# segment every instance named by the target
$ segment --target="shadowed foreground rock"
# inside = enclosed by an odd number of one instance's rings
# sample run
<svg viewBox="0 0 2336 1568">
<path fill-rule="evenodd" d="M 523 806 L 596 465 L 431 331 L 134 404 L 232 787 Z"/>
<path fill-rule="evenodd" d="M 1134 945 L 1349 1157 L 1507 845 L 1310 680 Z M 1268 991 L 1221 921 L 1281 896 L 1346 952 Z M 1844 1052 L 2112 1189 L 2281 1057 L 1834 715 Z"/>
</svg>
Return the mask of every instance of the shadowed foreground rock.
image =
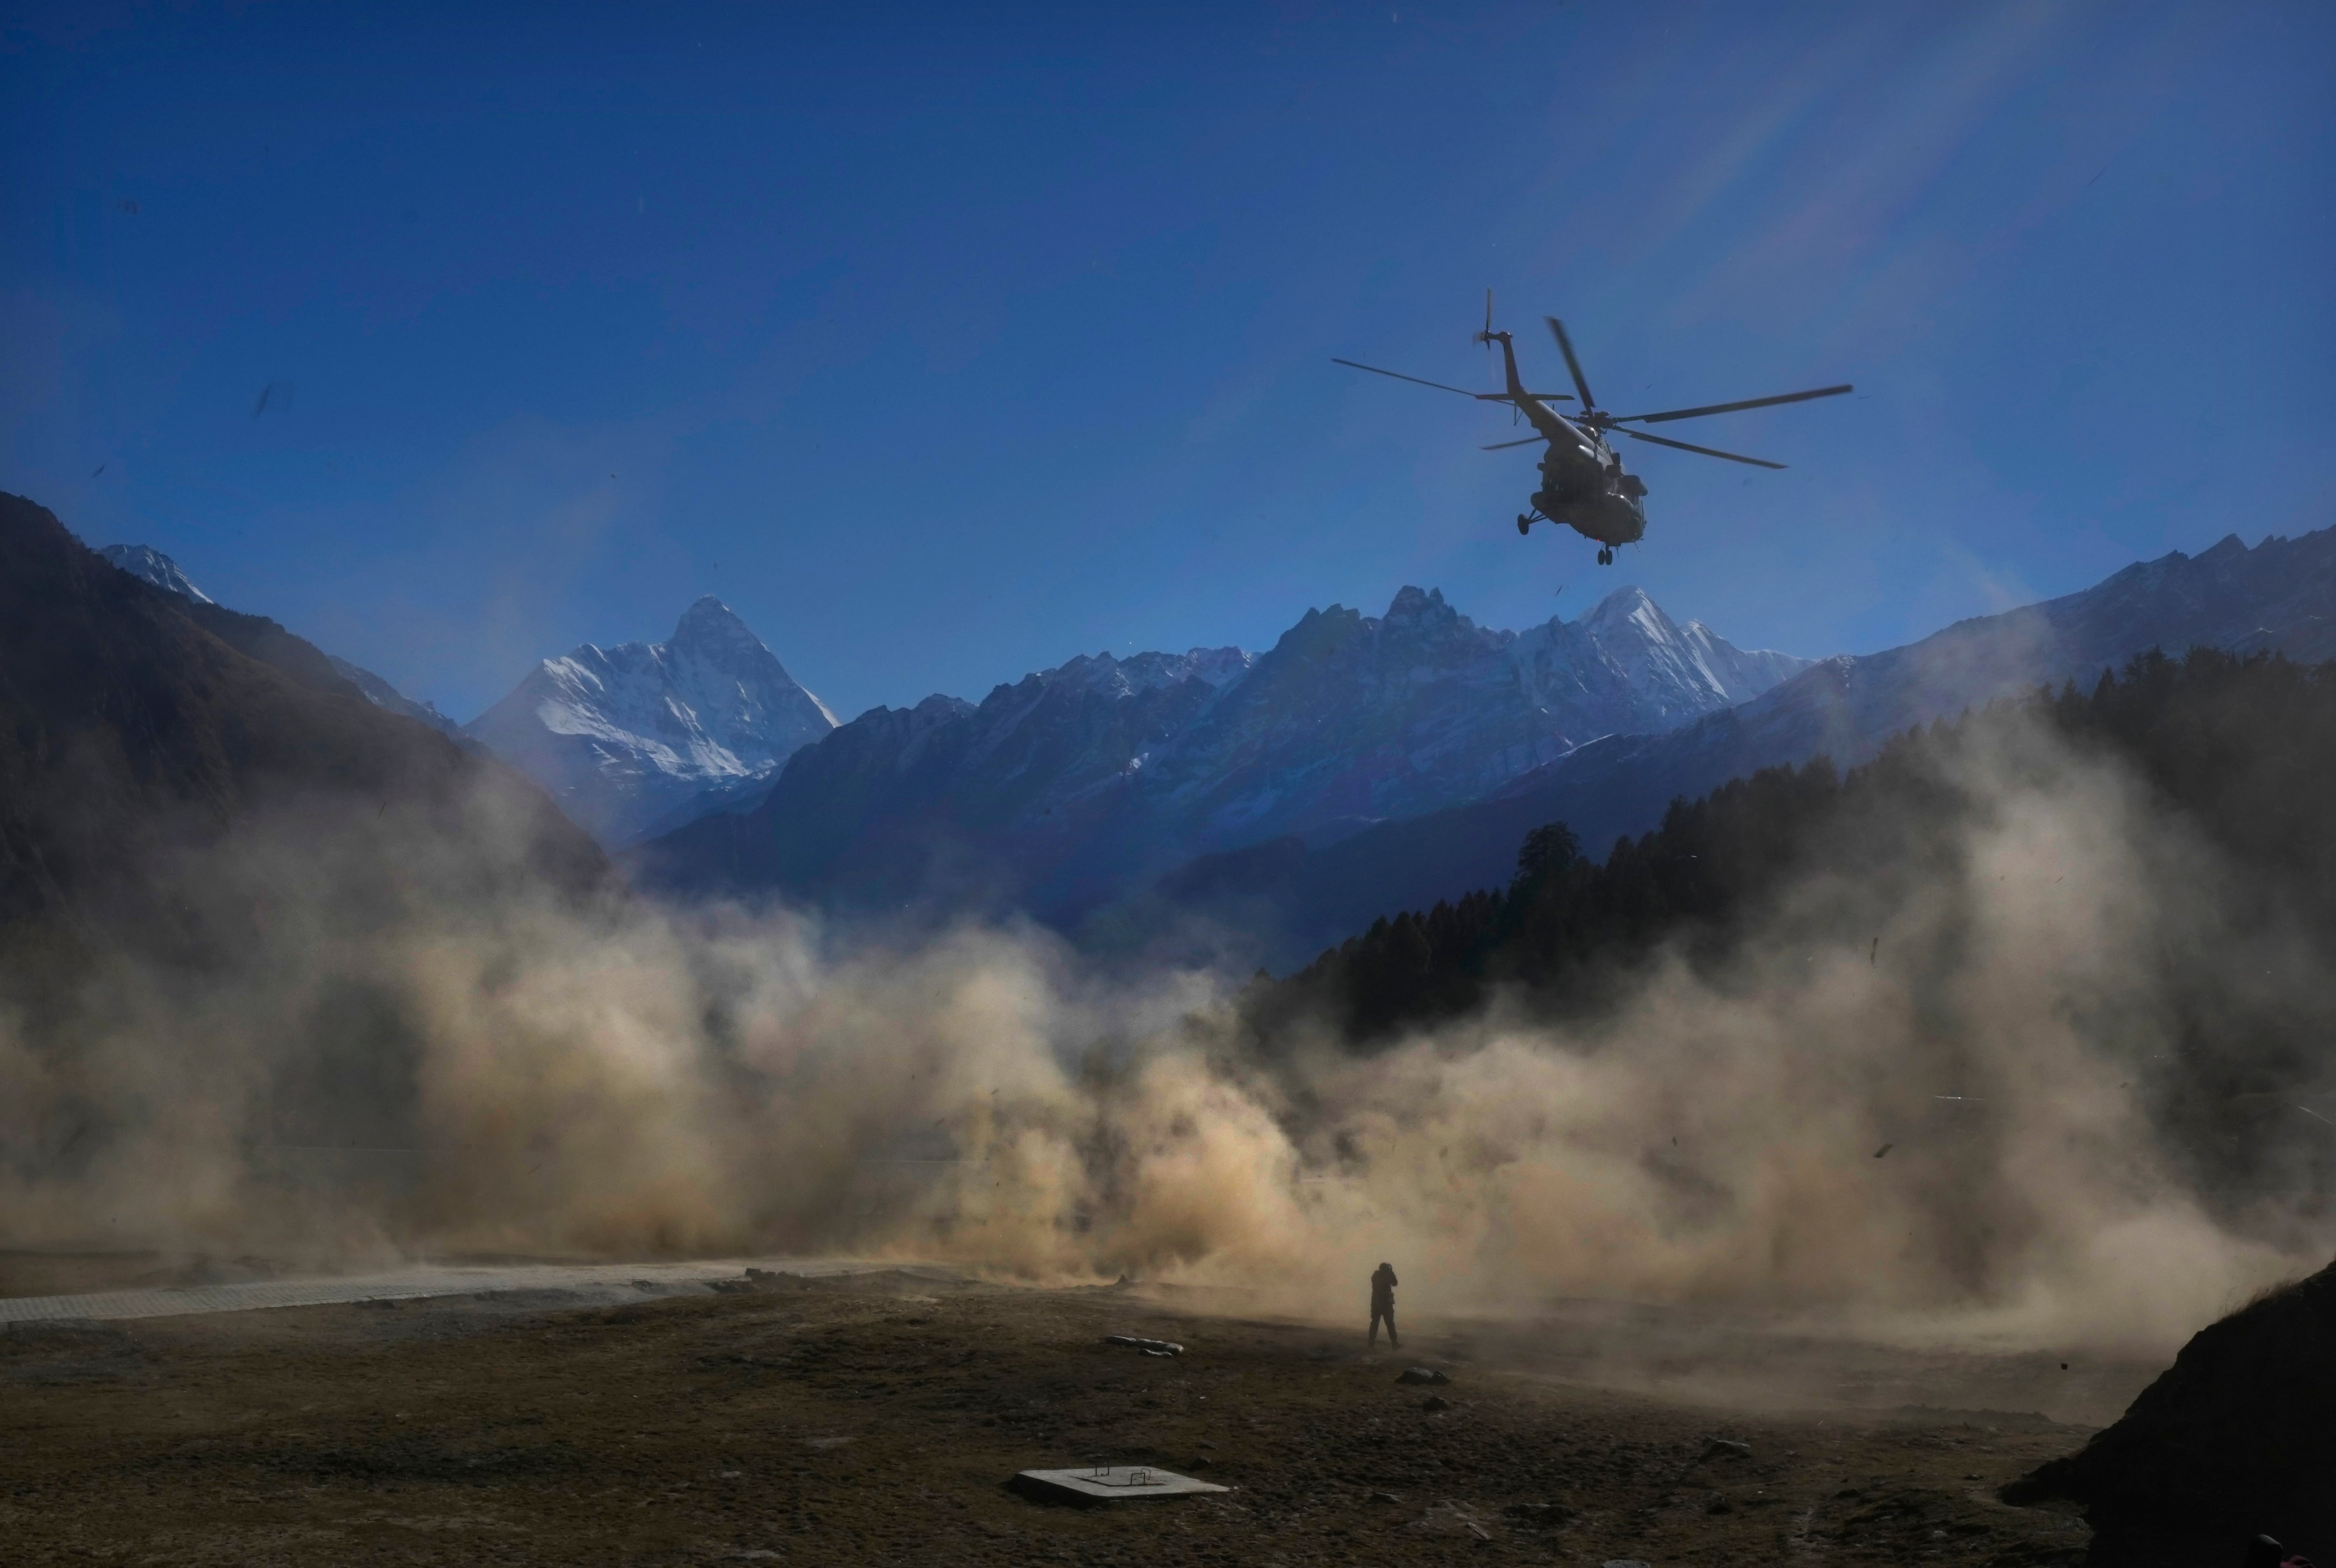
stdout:
<svg viewBox="0 0 2336 1568">
<path fill-rule="evenodd" d="M 2084 1503 L 2096 1534 L 2091 1560 L 2105 1563 L 2237 1563 L 2250 1538 L 2268 1532 L 2292 1551 L 2324 1563 L 2336 1556 L 2336 1263 L 2311 1277 L 2260 1300 L 2197 1333 L 2183 1349 L 2173 1366 L 2138 1397 L 2124 1417 L 2075 1454 L 2046 1464 L 2002 1490 L 2005 1502 L 2021 1505 L 2062 1498 Z"/>
</svg>

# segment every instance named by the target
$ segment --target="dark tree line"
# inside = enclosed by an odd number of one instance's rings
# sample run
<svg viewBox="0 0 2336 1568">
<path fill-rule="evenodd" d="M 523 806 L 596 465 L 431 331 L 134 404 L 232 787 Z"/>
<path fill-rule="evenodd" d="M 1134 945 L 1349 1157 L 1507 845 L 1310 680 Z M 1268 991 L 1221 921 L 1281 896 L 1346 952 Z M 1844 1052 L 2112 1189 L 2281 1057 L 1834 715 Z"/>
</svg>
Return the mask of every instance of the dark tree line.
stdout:
<svg viewBox="0 0 2336 1568">
<path fill-rule="evenodd" d="M 1659 828 L 1591 859 L 1562 823 L 1537 828 L 1524 839 L 1510 884 L 1382 920 L 1283 981 L 1258 984 L 1246 999 L 1251 1024 L 1270 1043 L 1300 1019 L 1327 1019 L 1358 1047 L 1471 1011 L 1501 989 L 1546 1015 L 1597 1009 L 1660 947 L 1708 966 L 1724 961 L 1755 928 L 1770 934 L 1812 921 L 1811 939 L 1837 943 L 1854 935 L 1850 911 L 1871 912 L 1955 869 L 1970 825 L 1999 785 L 2068 768 L 2072 757 L 2121 765 L 2120 777 L 2138 779 L 2156 820 L 2179 822 L 2219 852 L 2224 940 L 2244 942 L 2251 930 L 2299 931 L 2326 957 L 2336 927 L 2336 664 L 2305 667 L 2272 655 L 2240 657 L 2201 648 L 2177 659 L 2153 651 L 2083 693 L 2073 685 L 1990 706 L 1893 737 L 1872 761 L 1843 774 L 1828 758 L 1761 771 L 1694 801 L 1674 801 Z M 2200 1032 L 2263 1034 L 2250 1057 L 2275 1077 L 2292 1075 L 2305 1022 L 2235 1024 L 2209 998 L 2197 1006 Z M 1837 891 L 1818 914 L 1785 896 L 1815 879 Z M 2187 957 L 2205 971 L 2230 959 L 2221 949 Z M 2039 732 L 2063 745 L 2033 745 Z"/>
</svg>

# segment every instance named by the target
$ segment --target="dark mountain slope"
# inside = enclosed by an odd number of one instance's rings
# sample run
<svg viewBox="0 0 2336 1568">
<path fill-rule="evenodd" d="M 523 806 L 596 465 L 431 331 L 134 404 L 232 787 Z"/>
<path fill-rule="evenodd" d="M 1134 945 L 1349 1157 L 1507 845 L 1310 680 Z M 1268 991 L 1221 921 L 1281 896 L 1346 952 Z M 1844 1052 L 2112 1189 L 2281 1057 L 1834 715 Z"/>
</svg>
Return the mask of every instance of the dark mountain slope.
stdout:
<svg viewBox="0 0 2336 1568">
<path fill-rule="evenodd" d="M 325 655 L 271 619 L 229 610 L 198 589 L 176 561 L 146 545 L 115 544 L 101 548 L 96 553 L 123 571 L 186 601 L 192 619 L 247 656 L 272 664 L 312 689 L 342 693 L 342 681 L 379 706 L 452 734 L 457 727 L 431 704 L 409 699 L 381 677 L 338 657 Z"/>
<path fill-rule="evenodd" d="M 382 841 L 379 855 L 342 862 L 370 866 L 380 886 L 348 890 L 358 898 L 403 878 L 399 897 L 459 896 L 494 881 L 525 880 L 571 897 L 605 884 L 605 858 L 530 782 L 419 724 L 376 708 L 333 670 L 326 656 L 271 621 L 189 600 L 129 576 L 79 543 L 46 510 L 22 497 L 0 496 L 0 924 L 16 946 L 131 949 L 156 956 L 200 957 L 233 947 L 238 934 L 168 871 L 258 821 L 296 819 L 320 852 L 369 836 Z M 470 845 L 479 853 L 431 858 L 432 875 L 458 862 L 469 870 L 434 886 L 385 841 L 392 832 Z"/>
</svg>

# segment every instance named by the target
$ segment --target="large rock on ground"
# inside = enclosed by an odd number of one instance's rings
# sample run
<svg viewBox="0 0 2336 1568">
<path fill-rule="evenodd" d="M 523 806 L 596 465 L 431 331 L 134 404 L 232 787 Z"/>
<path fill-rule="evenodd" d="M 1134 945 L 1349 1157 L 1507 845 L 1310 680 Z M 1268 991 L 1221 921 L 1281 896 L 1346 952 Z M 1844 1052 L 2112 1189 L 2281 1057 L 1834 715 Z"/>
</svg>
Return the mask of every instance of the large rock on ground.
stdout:
<svg viewBox="0 0 2336 1568">
<path fill-rule="evenodd" d="M 2005 1489 L 2004 1501 L 2023 1505 L 2058 1498 L 2083 1502 L 2095 1534 L 2093 1561 L 2117 1564 L 2238 1563 L 2251 1537 L 2267 1532 L 2292 1551 L 2324 1563 L 2336 1558 L 2336 1263 L 2303 1281 L 2281 1289 L 2198 1332 L 2121 1418 L 2075 1454 L 2049 1463 Z"/>
</svg>

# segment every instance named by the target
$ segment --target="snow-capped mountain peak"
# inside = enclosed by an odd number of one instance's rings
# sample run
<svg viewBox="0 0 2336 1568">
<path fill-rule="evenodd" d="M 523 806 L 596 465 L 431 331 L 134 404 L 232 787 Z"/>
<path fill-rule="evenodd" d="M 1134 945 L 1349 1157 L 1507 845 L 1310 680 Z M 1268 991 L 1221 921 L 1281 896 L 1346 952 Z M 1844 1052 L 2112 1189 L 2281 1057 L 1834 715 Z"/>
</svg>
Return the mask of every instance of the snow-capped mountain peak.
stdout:
<svg viewBox="0 0 2336 1568">
<path fill-rule="evenodd" d="M 760 638 L 720 599 L 708 594 L 687 607 L 666 643 L 584 644 L 566 655 L 546 659 L 500 702 L 464 728 L 466 733 L 550 788 L 579 823 L 612 847 L 628 842 L 702 794 L 729 799 L 772 774 L 793 752 L 836 728 L 836 720 L 819 700 L 793 678 Z"/>
<path fill-rule="evenodd" d="M 216 602 L 196 587 L 174 560 L 147 545 L 113 544 L 102 547 L 96 552 L 115 567 L 152 585 L 201 605 Z"/>
<path fill-rule="evenodd" d="M 1679 626 L 1637 585 L 1623 585 L 1611 591 L 1578 623 L 1601 653 L 1624 672 L 1630 685 L 1677 721 L 1711 708 L 1732 706 L 1751 698 L 1806 667 L 1809 661 L 1773 651 L 1737 649 L 1698 622 Z"/>
<path fill-rule="evenodd" d="M 1640 635 L 1660 638 L 1676 630 L 1676 626 L 1643 589 L 1634 584 L 1623 584 L 1611 590 L 1582 618 L 1586 627 L 1594 632 L 1619 635 L 1627 625 L 1638 627 Z"/>
</svg>

